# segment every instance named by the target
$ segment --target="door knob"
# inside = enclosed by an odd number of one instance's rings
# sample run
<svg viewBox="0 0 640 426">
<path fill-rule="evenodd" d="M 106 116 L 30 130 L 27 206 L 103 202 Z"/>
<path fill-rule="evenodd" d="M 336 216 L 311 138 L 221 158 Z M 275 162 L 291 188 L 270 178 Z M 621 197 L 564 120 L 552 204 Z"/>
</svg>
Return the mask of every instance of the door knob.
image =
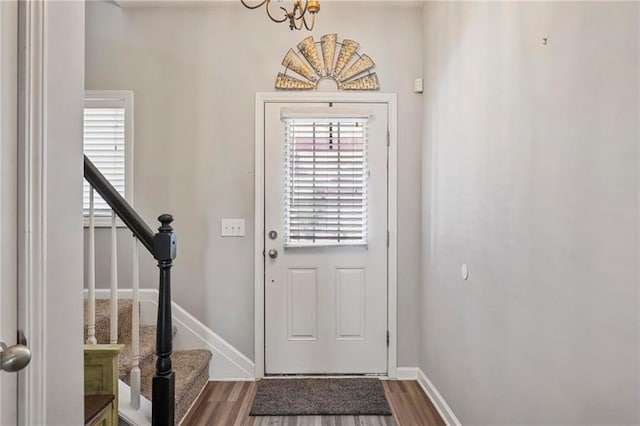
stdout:
<svg viewBox="0 0 640 426">
<path fill-rule="evenodd" d="M 25 345 L 20 343 L 8 347 L 4 342 L 0 341 L 0 369 L 9 372 L 16 372 L 21 370 L 29 364 L 31 357 L 30 349 Z"/>
<path fill-rule="evenodd" d="M 277 250 L 273 249 L 272 249 L 268 251 L 268 253 L 269 257 L 273 259 L 277 258 L 278 254 Z"/>
</svg>

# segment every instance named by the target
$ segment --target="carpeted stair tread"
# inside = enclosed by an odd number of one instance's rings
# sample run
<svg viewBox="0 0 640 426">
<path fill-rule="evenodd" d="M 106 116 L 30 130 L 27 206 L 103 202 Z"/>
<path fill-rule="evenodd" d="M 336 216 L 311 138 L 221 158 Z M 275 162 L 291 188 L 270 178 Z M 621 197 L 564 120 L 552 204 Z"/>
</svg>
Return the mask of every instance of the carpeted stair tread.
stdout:
<svg viewBox="0 0 640 426">
<path fill-rule="evenodd" d="M 180 421 L 209 379 L 209 365 L 212 355 L 210 351 L 206 350 L 195 349 L 193 350 L 174 351 L 172 355 L 172 368 L 175 373 L 175 399 L 176 403 L 175 414 L 176 424 Z M 156 363 L 155 347 L 156 343 L 156 325 L 140 325 L 140 350 L 139 367 L 141 371 L 141 394 L 151 401 L 152 385 L 152 378 L 155 373 Z M 119 356 L 119 378 L 130 385 L 130 373 L 132 357 L 131 327 L 133 305 L 131 299 L 118 299 L 118 342 L 126 346 Z M 96 299 L 96 336 L 98 343 L 109 343 L 110 337 L 110 299 Z M 87 338 L 87 322 L 88 314 L 87 303 L 85 299 L 84 319 L 85 323 L 85 343 Z M 173 326 L 173 336 L 176 336 L 177 328 Z"/>
<path fill-rule="evenodd" d="M 109 343 L 110 339 L 110 317 L 111 299 L 96 299 L 95 335 L 98 343 Z M 132 299 L 118 299 L 118 342 L 126 344 L 131 342 L 132 302 Z M 86 342 L 88 334 L 87 324 L 88 322 L 88 305 L 85 299 L 84 306 L 84 341 Z"/>
<path fill-rule="evenodd" d="M 193 350 L 175 351 L 172 355 L 172 368 L 175 373 L 175 399 L 176 403 L 175 414 L 176 424 L 180 421 L 192 403 L 209 380 L 208 368 L 212 355 L 208 350 L 195 349 Z M 150 365 L 142 370 L 141 387 L 141 392 L 147 399 L 151 400 L 152 383 L 152 379 L 155 372 L 155 361 Z"/>
<path fill-rule="evenodd" d="M 155 368 L 156 333 L 156 326 L 146 325 L 142 325 L 140 328 L 140 352 L 139 367 L 141 371 L 150 364 L 153 364 L 153 368 Z M 119 378 L 129 385 L 130 385 L 130 371 L 132 359 L 132 344 L 130 343 L 126 343 L 125 347 L 119 356 Z M 178 328 L 174 326 L 172 335 L 175 337 Z"/>
<path fill-rule="evenodd" d="M 156 335 L 156 326 L 142 325 L 139 330 L 139 344 L 140 354 L 139 365 L 141 369 L 144 363 L 152 362 L 155 353 Z M 125 347 L 119 356 L 119 378 L 129 385 L 131 362 L 132 364 L 132 347 L 131 343 L 127 343 Z M 174 326 L 174 336 L 176 330 Z"/>
</svg>

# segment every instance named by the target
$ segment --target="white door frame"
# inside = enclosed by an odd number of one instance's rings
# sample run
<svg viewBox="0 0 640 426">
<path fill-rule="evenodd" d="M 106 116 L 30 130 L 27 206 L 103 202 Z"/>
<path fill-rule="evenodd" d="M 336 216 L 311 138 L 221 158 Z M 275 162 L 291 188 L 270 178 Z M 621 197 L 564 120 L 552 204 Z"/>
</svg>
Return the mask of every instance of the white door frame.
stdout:
<svg viewBox="0 0 640 426">
<path fill-rule="evenodd" d="M 80 424 L 82 417 L 83 368 L 82 335 L 82 232 L 81 200 L 82 110 L 84 88 L 84 2 L 51 2 L 43 0 L 19 1 L 18 18 L 19 42 L 18 142 L 18 289 L 19 311 L 18 326 L 24 331 L 33 355 L 30 364 L 18 375 L 18 423 L 28 425 L 53 424 Z"/>
<path fill-rule="evenodd" d="M 256 96 L 255 111 L 255 163 L 254 167 L 255 185 L 255 196 L 254 213 L 255 217 L 254 236 L 255 330 L 255 378 L 262 378 L 265 374 L 265 338 L 264 247 L 264 227 L 265 169 L 264 165 L 265 125 L 265 107 L 267 103 L 312 103 L 325 102 L 360 103 L 386 103 L 388 108 L 389 147 L 388 158 L 388 224 L 389 230 L 388 265 L 388 324 L 389 335 L 387 376 L 393 379 L 397 378 L 397 94 L 390 93 L 337 92 L 333 93 L 305 92 L 257 92 Z"/>
<path fill-rule="evenodd" d="M 19 12 L 20 48 L 23 52 L 18 67 L 21 81 L 19 97 L 19 190 L 19 213 L 18 226 L 20 235 L 18 244 L 19 326 L 25 333 L 33 356 L 29 365 L 19 376 L 18 415 L 21 424 L 43 424 L 45 420 L 46 395 L 45 391 L 46 347 L 45 301 L 46 287 L 46 222 L 45 218 L 46 204 L 46 185 L 44 173 L 46 165 L 46 140 L 44 126 L 45 94 L 46 90 L 45 71 L 45 46 L 46 37 L 44 28 L 45 12 L 45 2 L 21 2 Z"/>
</svg>

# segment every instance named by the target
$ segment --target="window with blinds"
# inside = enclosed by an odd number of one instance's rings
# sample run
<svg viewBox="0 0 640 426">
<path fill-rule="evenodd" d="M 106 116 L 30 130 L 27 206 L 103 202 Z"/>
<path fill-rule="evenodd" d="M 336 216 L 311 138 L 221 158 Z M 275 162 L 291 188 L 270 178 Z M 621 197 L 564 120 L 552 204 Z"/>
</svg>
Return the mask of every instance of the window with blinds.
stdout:
<svg viewBox="0 0 640 426">
<path fill-rule="evenodd" d="M 367 118 L 285 118 L 285 169 L 284 232 L 285 246 L 350 245 L 367 245 L 367 198 L 368 176 L 367 153 Z"/>
<path fill-rule="evenodd" d="M 126 161 L 128 137 L 128 108 L 130 103 L 126 96 L 120 95 L 109 96 L 104 95 L 97 97 L 85 97 L 83 141 L 84 139 L 84 153 L 95 165 L 120 194 L 127 199 L 127 178 Z M 111 216 L 111 209 L 98 193 L 94 192 L 94 213 L 97 218 Z M 83 211 L 86 218 L 89 214 L 90 185 L 84 180 L 83 197 Z"/>
</svg>

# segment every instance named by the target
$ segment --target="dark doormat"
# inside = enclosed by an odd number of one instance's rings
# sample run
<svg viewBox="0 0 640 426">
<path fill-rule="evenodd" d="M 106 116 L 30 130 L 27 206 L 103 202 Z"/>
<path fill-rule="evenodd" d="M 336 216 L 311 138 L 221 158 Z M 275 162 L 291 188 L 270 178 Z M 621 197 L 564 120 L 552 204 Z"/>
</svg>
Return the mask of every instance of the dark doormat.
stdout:
<svg viewBox="0 0 640 426">
<path fill-rule="evenodd" d="M 264 379 L 259 382 L 255 398 L 250 412 L 250 416 L 315 416 L 361 415 L 388 416 L 392 414 L 385 396 L 383 386 L 379 379 L 371 378 L 321 378 L 317 379 Z"/>
</svg>

